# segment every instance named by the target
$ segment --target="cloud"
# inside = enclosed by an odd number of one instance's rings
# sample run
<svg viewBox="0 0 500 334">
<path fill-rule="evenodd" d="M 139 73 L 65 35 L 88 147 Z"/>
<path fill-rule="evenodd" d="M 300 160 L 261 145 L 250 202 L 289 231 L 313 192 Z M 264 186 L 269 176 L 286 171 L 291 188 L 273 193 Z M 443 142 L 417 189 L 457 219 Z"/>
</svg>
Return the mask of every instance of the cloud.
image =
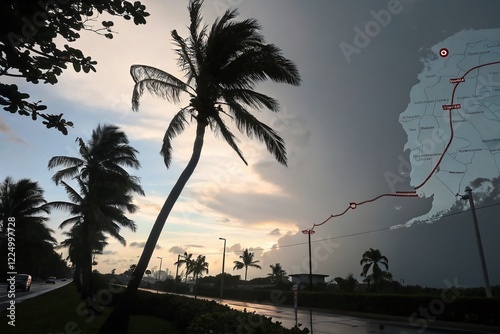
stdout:
<svg viewBox="0 0 500 334">
<path fill-rule="evenodd" d="M 188 248 L 202 248 L 205 246 L 200 245 L 190 244 L 185 246 Z"/>
<path fill-rule="evenodd" d="M 175 246 L 171 247 L 168 251 L 175 254 L 182 254 L 186 251 L 184 249 L 178 246 Z"/>
<path fill-rule="evenodd" d="M 115 251 L 108 250 L 104 250 L 102 253 L 102 255 L 114 255 L 118 253 Z"/>
<path fill-rule="evenodd" d="M 99 262 L 105 263 L 111 265 L 127 263 L 127 260 L 122 258 L 117 258 L 119 259 L 113 258 L 108 258 L 101 261 Z"/>
<path fill-rule="evenodd" d="M 241 248 L 242 249 L 240 244 L 238 243 L 236 244 L 235 244 L 229 247 L 228 250 L 229 252 L 233 252 L 237 253 L 241 252 Z"/>
<path fill-rule="evenodd" d="M 251 252 L 262 254 L 261 253 L 265 250 L 262 247 L 251 247 L 247 249 Z"/>
<path fill-rule="evenodd" d="M 269 235 L 274 236 L 280 236 L 281 234 L 280 230 L 281 229 L 277 228 L 268 233 Z"/>
<path fill-rule="evenodd" d="M 128 246 L 132 247 L 137 248 L 144 248 L 146 244 L 146 242 L 133 242 Z M 161 249 L 162 247 L 158 244 L 156 244 L 155 249 Z"/>
</svg>

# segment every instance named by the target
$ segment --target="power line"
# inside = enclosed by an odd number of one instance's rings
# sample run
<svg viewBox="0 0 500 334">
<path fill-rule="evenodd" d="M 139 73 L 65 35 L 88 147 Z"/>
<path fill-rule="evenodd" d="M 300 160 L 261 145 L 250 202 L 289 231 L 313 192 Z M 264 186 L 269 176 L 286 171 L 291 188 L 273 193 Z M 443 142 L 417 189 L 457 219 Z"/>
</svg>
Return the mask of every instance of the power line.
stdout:
<svg viewBox="0 0 500 334">
<path fill-rule="evenodd" d="M 325 241 L 345 238 L 374 233 L 379 232 L 391 230 L 395 230 L 400 229 L 394 227 L 398 225 L 393 225 L 377 229 L 347 234 L 321 239 L 311 240 L 311 243 L 313 243 Z M 306 240 L 305 242 L 294 243 L 292 244 L 281 245 L 274 247 L 254 249 L 253 251 L 257 250 L 260 251 L 265 251 L 298 246 L 308 244 Z M 468 208 L 467 210 L 445 214 L 436 219 L 439 220 L 460 214 L 464 214 L 471 211 Z M 476 207 L 476 211 L 500 205 L 500 202 L 486 205 L 480 207 Z M 209 253 L 204 255 L 221 255 L 222 252 L 218 253 Z M 245 250 L 239 250 L 237 251 L 228 251 L 235 253 L 243 253 Z"/>
</svg>

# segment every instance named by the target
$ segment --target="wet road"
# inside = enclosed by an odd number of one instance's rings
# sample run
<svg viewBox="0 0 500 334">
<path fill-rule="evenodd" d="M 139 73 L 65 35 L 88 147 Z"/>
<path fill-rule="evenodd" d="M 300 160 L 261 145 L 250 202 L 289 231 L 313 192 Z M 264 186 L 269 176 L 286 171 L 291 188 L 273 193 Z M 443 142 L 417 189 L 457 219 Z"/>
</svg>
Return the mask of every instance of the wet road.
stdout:
<svg viewBox="0 0 500 334">
<path fill-rule="evenodd" d="M 297 316 L 297 324 L 300 324 L 300 328 L 308 328 L 312 334 L 333 334 L 337 333 L 342 334 L 408 334 L 419 333 L 432 334 L 455 333 L 468 333 L 466 332 L 460 332 L 455 329 L 445 330 L 436 330 L 419 326 L 413 327 L 409 324 L 375 320 L 341 315 L 318 311 L 311 311 L 304 309 L 298 309 Z M 295 319 L 295 313 L 294 309 L 289 307 L 224 300 L 213 299 L 232 308 L 239 310 L 245 309 L 249 312 L 253 312 L 273 318 L 273 321 L 280 321 L 284 327 L 291 328 L 296 324 Z"/>
<path fill-rule="evenodd" d="M 336 314 L 325 311 L 309 310 L 299 308 L 297 314 L 297 323 L 302 328 L 308 328 L 311 334 L 421 334 L 489 334 L 500 333 L 500 330 L 496 331 L 473 331 L 461 330 L 454 328 L 434 328 L 431 321 L 427 327 L 417 326 L 413 326 L 408 322 L 383 321 Z M 280 321 L 284 327 L 291 328 L 296 325 L 295 313 L 294 309 L 290 307 L 272 304 L 263 304 L 253 303 L 223 299 L 208 298 L 198 296 L 199 299 L 212 300 L 228 306 L 234 309 L 242 311 L 245 309 L 250 313 L 254 312 L 268 317 L 272 317 L 273 321 Z M 194 297 L 191 295 L 182 295 L 188 297 Z M 156 290 L 148 290 L 156 293 Z"/>
</svg>

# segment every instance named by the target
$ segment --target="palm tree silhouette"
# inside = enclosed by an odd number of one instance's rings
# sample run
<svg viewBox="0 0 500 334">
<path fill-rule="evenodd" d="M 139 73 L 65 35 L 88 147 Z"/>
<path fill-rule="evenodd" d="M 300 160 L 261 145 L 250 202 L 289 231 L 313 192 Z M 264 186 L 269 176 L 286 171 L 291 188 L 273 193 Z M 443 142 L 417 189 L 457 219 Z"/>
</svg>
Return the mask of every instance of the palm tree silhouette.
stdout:
<svg viewBox="0 0 500 334">
<path fill-rule="evenodd" d="M 8 244 L 7 239 L 9 230 L 14 232 L 16 244 L 16 268 L 18 272 L 23 272 L 30 273 L 38 276 L 44 274 L 46 264 L 40 259 L 49 259 L 53 254 L 57 241 L 53 236 L 54 231 L 48 227 L 45 223 L 48 219 L 47 215 L 51 212 L 44 195 L 44 191 L 36 182 L 26 178 L 16 181 L 11 177 L 6 177 L 4 181 L 0 184 L 0 249 L 1 261 L 3 268 L 7 268 L 7 250 Z"/>
<path fill-rule="evenodd" d="M 186 275 L 185 273 L 186 279 L 185 277 L 186 284 L 187 282 L 188 276 L 190 272 L 190 267 L 192 264 L 193 260 L 192 258 L 193 254 L 191 253 L 184 252 L 183 258 L 178 261 L 175 262 L 174 265 L 178 265 L 180 266 L 184 264 L 186 267 Z"/>
<path fill-rule="evenodd" d="M 275 265 L 270 265 L 272 272 L 268 274 L 272 283 L 278 282 L 286 280 L 286 276 L 287 274 L 285 270 L 284 271 L 280 263 L 276 263 Z"/>
<path fill-rule="evenodd" d="M 261 265 L 256 264 L 260 262 L 259 260 L 254 261 L 253 259 L 254 257 L 254 253 L 249 252 L 246 248 L 241 256 L 240 254 L 240 259 L 242 259 L 242 261 L 234 261 L 235 267 L 234 265 L 233 270 L 236 269 L 241 269 L 245 268 L 245 281 L 247 281 L 247 273 L 248 267 L 254 267 L 260 269 L 261 269 Z"/>
<path fill-rule="evenodd" d="M 281 164 L 286 165 L 287 161 L 284 142 L 277 132 L 257 119 L 248 110 L 266 108 L 274 112 L 279 111 L 279 104 L 277 100 L 254 90 L 256 84 L 269 79 L 276 82 L 299 85 L 301 81 L 298 71 L 294 63 L 284 57 L 279 48 L 272 44 L 266 44 L 259 25 L 255 19 L 248 19 L 238 22 L 233 19 L 237 16 L 237 10 L 228 10 L 209 27 L 201 23 L 202 0 L 190 0 L 188 7 L 190 17 L 189 34 L 188 38 L 182 38 L 174 29 L 171 33 L 176 49 L 178 64 L 185 75 L 186 81 L 182 81 L 173 75 L 154 67 L 143 65 L 132 65 L 130 72 L 135 82 L 132 98 L 132 108 L 138 111 L 140 99 L 146 89 L 152 94 L 175 103 L 180 102 L 181 95 L 187 95 L 191 102 L 179 110 L 173 117 L 166 131 L 160 152 L 168 169 L 171 163 L 172 151 L 171 141 L 191 123 L 196 123 L 196 134 L 191 158 L 167 198 L 155 222 L 138 263 L 136 276 L 130 281 L 121 304 L 112 311 L 108 319 L 101 328 L 100 333 L 107 333 L 118 328 L 123 332 L 127 329 L 131 302 L 138 288 L 144 272 L 150 260 L 164 225 L 179 195 L 192 174 L 200 158 L 207 126 L 217 134 L 221 136 L 246 164 L 245 158 L 237 145 L 237 139 L 225 123 L 224 118 L 234 121 L 237 128 L 251 138 L 256 138 L 265 144 L 268 150 Z"/>
<path fill-rule="evenodd" d="M 135 231 L 136 227 L 134 222 L 125 216 L 125 212 L 134 213 L 137 208 L 132 202 L 132 193 L 144 194 L 137 177 L 131 176 L 124 168 L 139 168 L 140 164 L 136 156 L 137 151 L 130 146 L 126 134 L 115 125 L 100 125 L 93 131 L 88 143 L 78 138 L 80 157 L 56 156 L 49 160 L 48 168 L 64 167 L 54 174 L 53 179 L 56 184 L 62 184 L 67 192 L 70 202 L 59 201 L 51 202 L 51 207 L 68 211 L 72 216 L 61 223 L 60 229 L 69 224 L 81 224 L 81 237 L 74 242 L 80 243 L 83 248 L 80 260 L 82 276 L 82 283 L 81 298 L 85 300 L 92 297 L 92 256 L 94 249 L 93 237 L 100 231 L 113 237 L 125 246 L 125 239 L 119 234 L 121 227 L 125 227 Z M 69 179 L 76 181 L 79 187 L 79 192 L 64 181 Z"/>
<path fill-rule="evenodd" d="M 364 253 L 360 262 L 363 267 L 361 275 L 366 278 L 365 280 L 369 283 L 373 281 L 376 284 L 389 275 L 383 273 L 388 270 L 388 259 L 381 254 L 380 250 L 371 248 Z M 381 266 L 385 266 L 385 270 L 382 269 Z M 371 268 L 372 273 L 368 274 Z"/>
<path fill-rule="evenodd" d="M 84 258 L 83 256 L 85 248 L 82 242 L 82 224 L 78 221 L 69 230 L 61 233 L 67 237 L 67 238 L 60 243 L 56 248 L 68 248 L 68 253 L 67 260 L 71 261 L 73 269 L 73 281 L 80 293 L 82 290 L 82 266 L 84 262 Z M 92 255 L 101 254 L 105 247 L 108 245 L 107 238 L 102 231 L 97 231 L 90 239 L 93 244 L 92 247 Z"/>
<path fill-rule="evenodd" d="M 192 273 L 195 279 L 195 284 L 194 291 L 195 299 L 197 295 L 197 285 L 198 277 L 204 276 L 203 275 L 203 273 L 208 273 L 208 268 L 209 264 L 206 261 L 206 257 L 201 255 L 198 255 L 197 259 L 191 260 L 191 263 L 189 267 L 189 273 Z"/>
</svg>

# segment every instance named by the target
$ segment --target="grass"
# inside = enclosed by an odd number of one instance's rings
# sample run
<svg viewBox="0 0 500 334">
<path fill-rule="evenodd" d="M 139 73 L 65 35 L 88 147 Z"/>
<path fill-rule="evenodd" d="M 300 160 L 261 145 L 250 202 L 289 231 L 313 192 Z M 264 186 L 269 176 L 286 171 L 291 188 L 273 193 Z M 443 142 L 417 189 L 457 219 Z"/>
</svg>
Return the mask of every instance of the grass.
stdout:
<svg viewBox="0 0 500 334">
<path fill-rule="evenodd" d="M 53 334 L 80 333 L 84 334 L 89 333 L 97 333 L 101 325 L 110 313 L 111 308 L 105 308 L 103 314 L 96 316 L 90 316 L 85 313 L 85 308 L 81 301 L 74 285 L 68 283 L 66 286 L 16 304 L 15 317 L 16 315 L 15 328 L 8 324 L 7 311 L 1 312 L 0 333 L 16 333 Z M 156 317 L 144 316 L 132 316 L 129 328 L 129 334 L 147 333 L 149 334 L 166 333 L 178 334 L 182 333 L 169 322 Z"/>
</svg>

